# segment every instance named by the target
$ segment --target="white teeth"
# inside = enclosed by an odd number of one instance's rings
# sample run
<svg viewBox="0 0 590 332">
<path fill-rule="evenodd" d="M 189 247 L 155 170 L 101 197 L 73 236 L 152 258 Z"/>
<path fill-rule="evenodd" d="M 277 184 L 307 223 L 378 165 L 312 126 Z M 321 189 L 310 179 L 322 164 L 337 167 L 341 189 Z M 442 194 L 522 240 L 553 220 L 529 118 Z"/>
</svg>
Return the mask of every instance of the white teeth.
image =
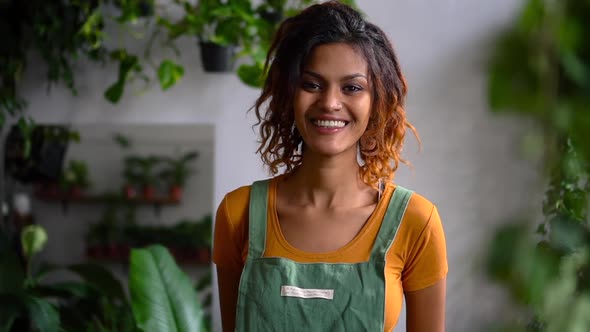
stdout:
<svg viewBox="0 0 590 332">
<path fill-rule="evenodd" d="M 347 124 L 343 121 L 335 120 L 316 120 L 315 119 L 314 124 L 321 127 L 332 128 L 341 128 L 345 126 Z"/>
</svg>

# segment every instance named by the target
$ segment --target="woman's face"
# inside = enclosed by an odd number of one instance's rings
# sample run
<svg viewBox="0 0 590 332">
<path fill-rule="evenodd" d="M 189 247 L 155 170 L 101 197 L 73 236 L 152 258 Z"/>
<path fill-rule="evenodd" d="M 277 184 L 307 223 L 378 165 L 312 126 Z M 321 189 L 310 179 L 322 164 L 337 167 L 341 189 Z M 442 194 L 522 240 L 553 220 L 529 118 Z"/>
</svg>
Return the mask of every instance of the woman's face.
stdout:
<svg viewBox="0 0 590 332">
<path fill-rule="evenodd" d="M 306 153 L 315 153 L 328 156 L 350 153 L 356 157 L 357 143 L 367 128 L 371 110 L 371 91 L 367 64 L 363 56 L 358 53 L 350 46 L 344 43 L 333 43 L 317 46 L 313 51 L 302 73 L 300 83 L 295 94 L 294 103 L 294 116 L 296 126 L 304 141 Z"/>
</svg>

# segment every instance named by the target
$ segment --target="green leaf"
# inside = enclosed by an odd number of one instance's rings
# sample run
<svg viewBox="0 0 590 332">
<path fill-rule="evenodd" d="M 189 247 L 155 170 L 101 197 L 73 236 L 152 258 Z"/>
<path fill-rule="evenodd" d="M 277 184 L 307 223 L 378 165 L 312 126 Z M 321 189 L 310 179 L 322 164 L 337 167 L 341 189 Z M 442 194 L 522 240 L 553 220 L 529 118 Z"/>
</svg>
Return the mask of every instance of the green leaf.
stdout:
<svg viewBox="0 0 590 332">
<path fill-rule="evenodd" d="M 161 332 L 178 332 L 201 331 L 203 324 L 203 311 L 188 276 L 180 270 L 167 250 L 159 244 L 142 249 L 134 249 L 131 254 L 130 265 L 129 284 L 131 295 L 133 312 L 139 327 L 146 332 L 156 331 Z"/>
<path fill-rule="evenodd" d="M 168 89 L 177 83 L 181 79 L 184 74 L 184 68 L 181 66 L 175 63 L 170 60 L 164 60 L 160 65 L 158 69 L 158 78 L 161 86 L 164 91 Z"/>
<path fill-rule="evenodd" d="M 60 328 L 60 318 L 59 313 L 55 307 L 48 301 L 43 299 L 30 296 L 27 296 L 24 300 L 29 313 L 32 324 L 41 332 L 58 332 Z"/>
<path fill-rule="evenodd" d="M 21 242 L 24 255 L 30 259 L 34 255 L 42 250 L 45 245 L 47 241 L 47 234 L 45 230 L 42 226 L 36 225 L 28 225 L 22 230 L 21 235 Z"/>
<path fill-rule="evenodd" d="M 568 78 L 572 80 L 576 83 L 581 86 L 585 86 L 589 83 L 590 79 L 590 70 L 581 59 L 576 56 L 573 52 L 564 52 L 561 56 L 561 62 L 563 66 L 565 72 Z"/>
<path fill-rule="evenodd" d="M 120 61 L 119 66 L 118 80 L 113 84 L 106 90 L 104 95 L 106 99 L 113 103 L 117 103 L 123 95 L 125 83 L 127 82 L 130 73 L 133 71 L 137 72 L 141 70 L 138 57 L 134 55 L 130 55 L 124 50 L 117 51 L 113 51 L 111 54 L 111 58 L 115 60 L 115 59 Z"/>
<path fill-rule="evenodd" d="M 122 96 L 124 89 L 124 82 L 123 82 L 119 80 L 108 88 L 105 92 L 104 95 L 105 98 L 112 103 L 117 103 L 120 99 Z"/>
<path fill-rule="evenodd" d="M 237 74 L 241 81 L 247 85 L 254 88 L 261 88 L 264 83 L 263 71 L 257 64 L 251 65 L 243 64 L 238 67 Z"/>
<path fill-rule="evenodd" d="M 0 293 L 17 291 L 23 288 L 25 276 L 23 266 L 19 260 L 12 242 L 7 233 L 5 232 L 3 227 L 0 227 Z"/>
<path fill-rule="evenodd" d="M 43 297 L 70 298 L 82 298 L 89 297 L 92 293 L 93 290 L 90 285 L 84 282 L 76 281 L 65 281 L 50 285 L 46 285 L 36 286 L 30 290 L 36 295 Z"/>
<path fill-rule="evenodd" d="M 131 140 L 126 136 L 122 134 L 118 133 L 116 134 L 115 134 L 113 138 L 114 140 L 120 147 L 125 149 L 131 147 Z"/>
<path fill-rule="evenodd" d="M 126 296 L 120 281 L 114 277 L 111 271 L 100 265 L 88 263 L 78 264 L 70 265 L 68 269 L 80 276 L 85 281 L 110 298 L 117 299 L 126 302 Z"/>
</svg>

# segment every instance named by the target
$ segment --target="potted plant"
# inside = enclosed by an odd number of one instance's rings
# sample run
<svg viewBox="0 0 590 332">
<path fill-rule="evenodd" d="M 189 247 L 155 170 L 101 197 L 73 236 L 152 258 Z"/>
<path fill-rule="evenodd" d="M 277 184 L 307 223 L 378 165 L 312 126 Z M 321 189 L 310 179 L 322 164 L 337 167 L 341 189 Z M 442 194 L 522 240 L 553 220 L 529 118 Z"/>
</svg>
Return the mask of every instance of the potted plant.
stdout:
<svg viewBox="0 0 590 332">
<path fill-rule="evenodd" d="M 89 179 L 89 174 L 87 165 L 84 161 L 78 160 L 70 160 L 67 168 L 63 171 L 59 181 L 61 189 L 65 194 L 70 196 L 74 198 L 78 198 L 82 195 L 82 191 L 90 187 L 91 183 Z"/>
<path fill-rule="evenodd" d="M 188 178 L 192 175 L 193 171 L 188 164 L 198 157 L 198 152 L 194 151 L 190 151 L 176 158 L 166 158 L 163 160 L 166 166 L 160 173 L 159 176 L 167 183 L 170 198 L 176 201 L 180 201 L 182 194 L 182 190 Z"/>
<path fill-rule="evenodd" d="M 256 34 L 256 14 L 250 0 L 201 0 L 194 4 L 187 0 L 174 0 L 184 8 L 185 14 L 183 18 L 174 23 L 159 17 L 159 23 L 168 29 L 170 38 L 175 39 L 183 35 L 193 35 L 197 37 L 199 43 L 203 68 L 208 72 L 232 72 L 237 51 L 251 35 Z"/>
<path fill-rule="evenodd" d="M 154 9 L 155 5 L 154 0 L 115 0 L 115 4 L 121 11 L 121 15 L 116 19 L 120 22 L 125 22 L 134 21 L 140 18 L 152 16 L 154 13 Z"/>
<path fill-rule="evenodd" d="M 125 160 L 125 169 L 124 174 L 128 182 L 131 182 L 141 188 L 143 198 L 150 200 L 154 199 L 156 195 L 156 180 L 155 167 L 161 162 L 161 158 L 153 155 L 145 156 L 130 155 Z"/>
<path fill-rule="evenodd" d="M 117 216 L 119 211 L 119 203 L 113 199 L 105 208 L 99 221 L 91 226 L 86 236 L 87 246 L 87 254 L 91 257 L 99 259 L 112 259 L 121 256 L 120 243 L 123 236 L 121 229 L 119 225 Z"/>
<path fill-rule="evenodd" d="M 132 157 L 126 157 L 124 163 L 123 175 L 125 182 L 123 189 L 123 193 L 124 197 L 131 200 L 137 198 L 138 194 L 138 188 L 140 184 L 140 176 L 136 166 L 136 160 Z"/>
</svg>

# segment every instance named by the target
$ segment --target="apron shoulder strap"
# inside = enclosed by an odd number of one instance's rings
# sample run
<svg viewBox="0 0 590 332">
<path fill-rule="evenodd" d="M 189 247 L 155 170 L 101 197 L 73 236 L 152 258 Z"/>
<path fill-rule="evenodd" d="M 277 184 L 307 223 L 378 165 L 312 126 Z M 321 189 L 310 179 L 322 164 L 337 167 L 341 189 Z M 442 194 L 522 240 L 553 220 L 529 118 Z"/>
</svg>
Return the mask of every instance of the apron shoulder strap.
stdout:
<svg viewBox="0 0 590 332">
<path fill-rule="evenodd" d="M 386 255 L 394 240 L 406 210 L 408 203 L 413 191 L 409 190 L 398 185 L 391 196 L 387 210 L 383 219 L 371 253 L 371 260 L 385 261 Z"/>
<path fill-rule="evenodd" d="M 254 182 L 251 187 L 249 206 L 249 232 L 248 236 L 249 240 L 248 254 L 248 258 L 258 258 L 262 257 L 265 249 L 266 241 L 267 214 L 268 208 L 268 191 L 269 179 Z"/>
</svg>

